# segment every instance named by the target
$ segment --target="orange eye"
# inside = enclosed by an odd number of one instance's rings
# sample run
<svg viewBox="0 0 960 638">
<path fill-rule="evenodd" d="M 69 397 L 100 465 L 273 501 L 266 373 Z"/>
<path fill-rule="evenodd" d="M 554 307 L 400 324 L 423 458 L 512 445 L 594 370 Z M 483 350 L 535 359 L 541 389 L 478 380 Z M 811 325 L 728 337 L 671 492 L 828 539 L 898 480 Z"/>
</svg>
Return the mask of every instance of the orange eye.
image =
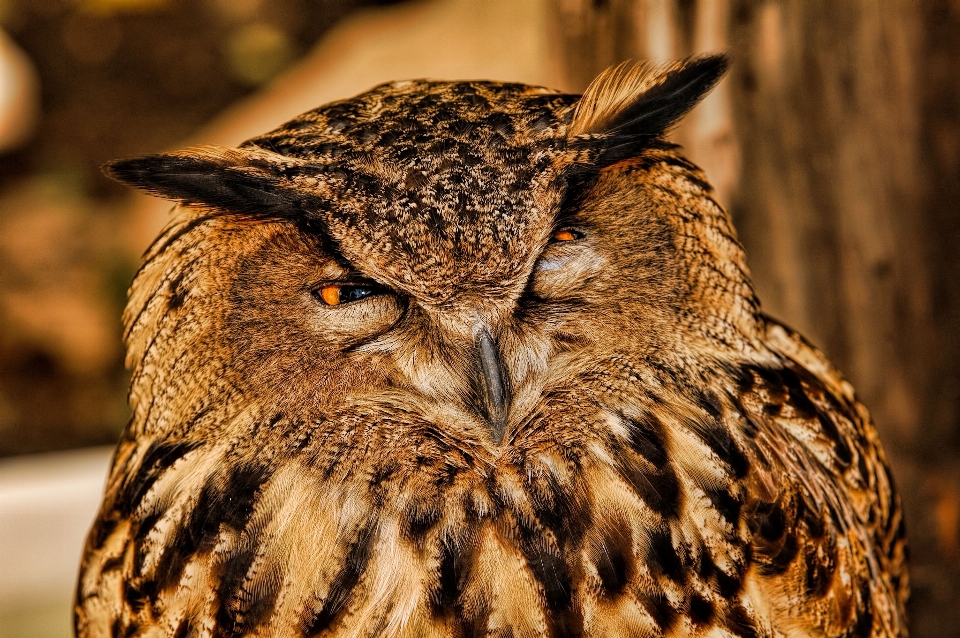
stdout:
<svg viewBox="0 0 960 638">
<path fill-rule="evenodd" d="M 568 229 L 562 229 L 553 233 L 552 238 L 555 241 L 559 241 L 563 242 L 570 241 L 574 241 L 582 238 L 582 233 Z"/>
<path fill-rule="evenodd" d="M 322 287 L 314 293 L 327 305 L 332 306 L 344 304 L 359 300 L 377 293 L 378 289 L 372 286 L 331 284 Z"/>
<path fill-rule="evenodd" d="M 341 286 L 337 285 L 328 285 L 320 289 L 320 298 L 328 305 L 337 305 L 341 303 L 340 296 Z"/>
</svg>

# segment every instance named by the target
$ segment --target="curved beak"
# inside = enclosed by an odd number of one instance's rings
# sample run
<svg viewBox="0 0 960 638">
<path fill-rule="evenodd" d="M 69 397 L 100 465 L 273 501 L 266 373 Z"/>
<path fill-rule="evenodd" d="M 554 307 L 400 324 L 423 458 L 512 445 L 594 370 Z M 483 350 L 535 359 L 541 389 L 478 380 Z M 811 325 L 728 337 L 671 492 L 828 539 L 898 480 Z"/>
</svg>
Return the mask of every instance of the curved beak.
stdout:
<svg viewBox="0 0 960 638">
<path fill-rule="evenodd" d="M 498 445 L 502 443 L 510 400 L 510 393 L 507 379 L 496 342 L 486 329 L 481 329 L 478 335 L 477 342 L 484 386 L 484 401 L 492 440 Z"/>
</svg>

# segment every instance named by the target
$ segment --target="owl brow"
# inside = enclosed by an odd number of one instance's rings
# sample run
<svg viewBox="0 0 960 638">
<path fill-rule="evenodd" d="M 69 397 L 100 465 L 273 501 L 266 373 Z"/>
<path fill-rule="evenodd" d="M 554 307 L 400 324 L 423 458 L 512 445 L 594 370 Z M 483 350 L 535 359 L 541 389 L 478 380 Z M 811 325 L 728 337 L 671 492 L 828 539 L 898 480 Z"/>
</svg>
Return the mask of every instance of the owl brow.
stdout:
<svg viewBox="0 0 960 638">
<path fill-rule="evenodd" d="M 566 179 L 561 201 L 551 227 L 551 233 L 566 226 L 574 225 L 578 213 L 586 197 L 599 177 L 597 172 L 587 172 L 571 174 Z"/>
<path fill-rule="evenodd" d="M 320 215 L 306 213 L 300 216 L 288 215 L 277 217 L 276 221 L 292 224 L 295 228 L 318 243 L 321 250 L 331 257 L 340 265 L 349 270 L 355 270 L 354 266 L 345 257 L 339 247 L 339 243 L 332 237 L 328 230 L 325 222 Z"/>
<path fill-rule="evenodd" d="M 337 277 L 336 281 L 356 283 L 372 283 L 384 288 L 396 294 L 395 289 L 391 286 L 364 271 L 343 254 L 339 247 L 339 243 L 326 229 L 326 225 L 319 215 L 313 214 L 309 214 L 298 217 L 288 216 L 270 220 L 291 224 L 308 237 L 319 244 L 319 249 L 339 267 L 345 271 L 344 275 Z"/>
</svg>

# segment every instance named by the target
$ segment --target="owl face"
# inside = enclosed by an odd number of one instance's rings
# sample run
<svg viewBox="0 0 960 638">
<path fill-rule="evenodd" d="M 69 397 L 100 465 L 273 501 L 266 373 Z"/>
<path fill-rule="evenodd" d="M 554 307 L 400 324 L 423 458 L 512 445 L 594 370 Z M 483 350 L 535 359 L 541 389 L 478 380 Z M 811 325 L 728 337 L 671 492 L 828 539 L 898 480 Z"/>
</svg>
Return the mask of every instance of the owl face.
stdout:
<svg viewBox="0 0 960 638">
<path fill-rule="evenodd" d="M 171 245 L 162 240 L 156 259 L 191 264 L 174 276 L 165 270 L 159 291 L 178 299 L 177 313 L 202 317 L 203 337 L 171 338 L 172 361 L 195 360 L 198 343 L 220 342 L 229 353 L 212 362 L 211 375 L 230 379 L 229 389 L 284 414 L 299 413 L 306 419 L 367 401 L 391 404 L 402 394 L 408 411 L 442 411 L 461 436 L 494 454 L 505 438 L 513 441 L 551 393 L 575 386 L 594 357 L 604 361 L 624 343 L 679 368 L 704 349 L 741 348 L 750 341 L 755 306 L 739 247 L 724 213 L 711 200 L 702 175 L 659 138 L 664 128 L 691 106 L 723 71 L 717 59 L 705 59 L 667 72 L 597 88 L 607 103 L 523 85 L 486 83 L 396 82 L 305 114 L 235 150 L 211 149 L 114 163 L 110 170 L 118 178 L 187 204 L 181 223 L 192 229 Z M 702 332 L 704 315 L 710 315 L 713 335 Z M 183 258 L 183 249 L 203 253 L 197 260 Z"/>
<path fill-rule="evenodd" d="M 613 205 L 607 210 L 588 209 L 583 219 L 571 214 L 560 228 L 546 227 L 532 249 L 517 254 L 511 267 L 522 271 L 522 289 L 511 277 L 495 284 L 497 289 L 518 288 L 515 298 L 481 297 L 489 289 L 483 282 L 474 284 L 461 302 L 456 294 L 444 305 L 383 283 L 375 266 L 360 269 L 334 253 L 312 232 L 283 221 L 256 222 L 210 219 L 197 250 L 208 254 L 178 281 L 187 294 L 170 316 L 190 315 L 206 333 L 169 343 L 178 349 L 172 360 L 196 359 L 197 343 L 217 343 L 225 360 L 211 360 L 209 376 L 225 375 L 246 400 L 284 414 L 299 413 L 310 419 L 334 409 L 349 409 L 364 401 L 394 405 L 413 412 L 441 410 L 446 415 L 431 417 L 493 454 L 505 435 L 513 439 L 551 391 L 576 385 L 578 375 L 591 369 L 590 357 L 604 357 L 621 347 L 606 335 L 630 338 L 631 347 L 676 352 L 677 314 L 658 310 L 678 304 L 684 284 L 677 259 L 670 257 L 666 243 L 674 240 L 665 220 L 653 220 L 642 233 L 619 219 L 620 212 Z M 433 260 L 427 250 L 408 259 Z M 641 327 L 634 320 L 640 313 L 647 318 Z"/>
</svg>

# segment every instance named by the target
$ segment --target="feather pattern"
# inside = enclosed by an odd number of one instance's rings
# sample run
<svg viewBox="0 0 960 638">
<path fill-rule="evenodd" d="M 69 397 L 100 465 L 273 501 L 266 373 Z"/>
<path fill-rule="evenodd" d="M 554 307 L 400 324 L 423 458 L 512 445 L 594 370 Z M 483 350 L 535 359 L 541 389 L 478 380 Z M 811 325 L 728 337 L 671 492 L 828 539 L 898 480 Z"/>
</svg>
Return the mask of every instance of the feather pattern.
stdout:
<svg viewBox="0 0 960 638">
<path fill-rule="evenodd" d="M 207 149 L 114 164 L 115 176 L 186 204 L 144 257 L 124 315 L 133 416 L 118 447 L 100 513 L 88 540 L 77 588 L 77 636 L 468 637 L 683 637 L 905 636 L 904 607 L 908 592 L 903 521 L 898 497 L 869 414 L 821 352 L 761 312 L 729 215 L 714 201 L 703 173 L 657 137 L 717 80 L 723 58 L 699 58 L 655 70 L 620 69 L 602 78 L 574 110 L 577 98 L 519 84 L 414 82 L 386 84 L 356 98 L 322 107 L 234 150 Z M 497 378 L 505 418 L 493 422 L 488 379 Z M 331 286 L 358 294 L 334 305 L 316 292 Z"/>
</svg>

